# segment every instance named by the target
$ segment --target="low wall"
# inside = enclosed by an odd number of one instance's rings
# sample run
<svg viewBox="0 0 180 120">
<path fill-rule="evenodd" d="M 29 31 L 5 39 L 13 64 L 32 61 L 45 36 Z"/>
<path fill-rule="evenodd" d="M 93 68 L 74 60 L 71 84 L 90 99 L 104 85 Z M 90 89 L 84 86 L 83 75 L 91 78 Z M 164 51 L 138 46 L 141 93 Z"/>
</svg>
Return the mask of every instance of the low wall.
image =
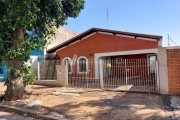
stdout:
<svg viewBox="0 0 180 120">
<path fill-rule="evenodd" d="M 35 83 L 33 84 L 38 85 L 53 86 L 59 87 L 57 86 L 61 87 L 65 87 L 68 86 L 67 79 L 68 81 L 68 75 L 67 66 L 63 65 L 56 65 L 56 70 L 58 71 L 57 74 L 57 80 L 39 80 L 35 81 Z"/>
<path fill-rule="evenodd" d="M 37 80 L 37 82 L 36 80 L 34 84 L 37 85 L 41 85 L 50 86 L 61 87 L 61 85 L 60 85 L 58 80 Z"/>
</svg>

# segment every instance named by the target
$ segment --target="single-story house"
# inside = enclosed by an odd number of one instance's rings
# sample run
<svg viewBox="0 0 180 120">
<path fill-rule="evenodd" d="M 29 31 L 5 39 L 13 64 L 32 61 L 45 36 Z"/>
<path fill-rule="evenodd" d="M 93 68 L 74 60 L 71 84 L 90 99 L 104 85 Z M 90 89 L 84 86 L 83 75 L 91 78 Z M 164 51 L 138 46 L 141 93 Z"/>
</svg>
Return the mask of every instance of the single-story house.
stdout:
<svg viewBox="0 0 180 120">
<path fill-rule="evenodd" d="M 49 54 L 56 53 L 60 59 L 62 64 L 72 62 L 76 64 L 68 64 L 68 86 L 76 87 L 95 88 L 99 88 L 100 86 L 105 89 L 112 88 L 124 90 L 129 91 L 129 90 L 136 91 L 145 91 L 158 92 L 162 94 L 180 94 L 180 74 L 180 46 L 162 47 L 162 36 L 135 33 L 127 32 L 105 29 L 96 28 L 92 28 L 58 45 L 46 51 Z M 95 76 L 94 82 L 91 82 L 91 76 L 92 78 Z M 105 64 L 98 64 L 104 62 L 101 61 L 105 61 Z M 149 78 L 151 80 L 149 83 Z M 78 77 L 78 79 L 75 78 Z"/>
<path fill-rule="evenodd" d="M 92 74 L 97 78 L 99 77 L 99 69 L 100 69 L 98 64 L 99 59 L 104 60 L 108 63 L 109 60 L 110 66 L 121 65 L 125 59 L 129 60 L 129 61 L 133 59 L 138 59 L 142 62 L 140 63 L 146 65 L 152 58 L 157 59 L 157 49 L 158 47 L 162 47 L 162 36 L 154 35 L 143 34 L 127 32 L 113 30 L 96 28 L 92 28 L 88 30 L 62 43 L 46 51 L 50 54 L 55 53 L 57 54 L 61 60 L 61 63 L 64 64 L 66 60 L 70 62 L 71 61 L 76 62 L 76 64 L 69 64 L 69 74 L 76 74 L 82 75 L 87 73 Z M 116 67 L 112 68 L 113 67 L 109 68 L 108 67 L 107 65 L 104 69 L 106 69 L 106 74 L 110 74 L 110 70 L 112 74 L 116 74 L 117 71 L 112 69 L 116 69 Z M 132 74 L 136 77 L 135 69 L 140 69 L 138 68 L 132 68 L 135 70 L 131 70 Z M 148 72 L 153 70 L 149 68 L 144 68 L 140 68 Z M 90 66 L 89 62 L 93 62 L 95 64 L 92 66 Z M 153 65 L 155 63 L 149 63 Z M 145 60 L 144 62 L 142 61 Z M 126 73 L 121 73 L 124 74 Z"/>
</svg>

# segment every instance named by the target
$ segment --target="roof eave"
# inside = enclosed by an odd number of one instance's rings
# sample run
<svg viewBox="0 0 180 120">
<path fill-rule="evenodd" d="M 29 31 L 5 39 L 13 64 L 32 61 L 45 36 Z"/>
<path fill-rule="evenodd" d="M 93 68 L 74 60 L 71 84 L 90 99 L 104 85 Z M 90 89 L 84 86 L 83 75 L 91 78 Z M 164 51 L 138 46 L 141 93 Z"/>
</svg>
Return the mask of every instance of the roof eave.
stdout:
<svg viewBox="0 0 180 120">
<path fill-rule="evenodd" d="M 153 39 L 157 39 L 157 41 L 162 39 L 162 36 L 152 35 L 143 34 L 135 33 L 125 32 L 112 30 L 104 29 L 96 28 L 92 28 L 88 30 L 70 39 L 65 42 L 50 49 L 45 52 L 49 53 L 53 53 L 57 51 L 56 50 L 66 46 L 68 46 L 68 44 L 70 44 L 76 41 L 76 40 L 80 40 L 85 37 L 94 32 L 99 32 L 97 31 L 102 32 L 113 33 L 114 35 L 118 34 L 130 36 L 134 36 L 135 38 L 139 37 L 143 37 Z"/>
</svg>

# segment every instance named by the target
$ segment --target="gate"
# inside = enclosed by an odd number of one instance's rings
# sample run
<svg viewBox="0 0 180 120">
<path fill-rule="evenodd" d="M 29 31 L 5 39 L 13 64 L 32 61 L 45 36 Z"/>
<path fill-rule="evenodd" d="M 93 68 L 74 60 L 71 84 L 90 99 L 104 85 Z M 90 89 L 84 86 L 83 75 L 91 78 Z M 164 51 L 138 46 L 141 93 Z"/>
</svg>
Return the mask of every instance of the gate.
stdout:
<svg viewBox="0 0 180 120">
<path fill-rule="evenodd" d="M 100 67 L 102 67 L 100 73 L 101 84 L 103 85 L 103 89 L 106 90 L 113 90 L 128 91 L 132 91 L 151 92 L 158 92 L 158 85 L 159 87 L 158 78 L 158 61 L 154 60 L 140 59 L 119 59 L 121 60 L 116 59 L 112 59 L 110 60 L 101 60 Z"/>
<path fill-rule="evenodd" d="M 154 60 L 144 59 L 112 59 L 104 60 L 102 59 L 97 61 L 94 61 L 94 59 L 84 59 L 84 61 L 79 61 L 80 63 L 77 61 L 67 61 L 63 64 L 67 64 L 68 70 L 68 87 L 81 88 L 98 89 L 107 90 L 128 91 L 150 92 L 158 92 L 159 85 L 158 78 L 158 61 Z M 95 65 L 99 65 L 99 69 L 95 71 Z M 95 62 L 99 63 L 95 64 Z"/>
</svg>

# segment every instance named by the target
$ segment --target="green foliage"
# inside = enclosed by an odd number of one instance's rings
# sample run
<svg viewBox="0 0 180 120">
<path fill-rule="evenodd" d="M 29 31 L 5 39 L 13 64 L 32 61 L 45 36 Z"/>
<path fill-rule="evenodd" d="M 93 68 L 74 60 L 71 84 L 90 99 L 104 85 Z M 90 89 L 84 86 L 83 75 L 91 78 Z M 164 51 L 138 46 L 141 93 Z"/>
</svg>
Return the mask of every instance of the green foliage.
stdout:
<svg viewBox="0 0 180 120">
<path fill-rule="evenodd" d="M 26 62 L 29 60 L 30 52 L 36 49 L 37 50 L 42 49 L 47 46 L 56 34 L 57 27 L 67 24 L 68 17 L 77 18 L 80 12 L 84 7 L 85 0 L 20 0 L 0 0 L 0 55 L 0 63 L 9 61 L 14 60 L 21 62 Z M 22 77 L 22 73 L 27 84 L 31 84 L 34 79 L 30 74 L 25 72 L 23 67 L 24 63 L 21 68 L 9 66 L 9 76 L 14 76 L 14 78 L 18 77 Z M 19 28 L 23 28 L 26 33 L 21 38 L 16 36 L 16 32 Z M 37 36 L 30 36 L 27 31 L 34 31 Z M 41 40 L 38 39 L 41 38 Z"/>
<path fill-rule="evenodd" d="M 24 82 L 24 86 L 31 85 L 33 85 L 36 80 L 36 76 L 34 76 L 30 74 L 26 74 L 23 78 Z"/>
<path fill-rule="evenodd" d="M 26 65 L 23 65 L 22 69 L 23 67 L 22 71 L 23 69 L 23 74 L 24 86 L 33 85 L 36 79 L 36 75 L 35 77 L 32 73 L 31 75 L 30 68 L 30 67 L 25 64 Z"/>
<path fill-rule="evenodd" d="M 16 0 L 0 0 L 0 19 L 1 17 L 0 24 L 0 53 L 2 54 L 0 57 L 0 62 L 6 59 L 8 60 L 12 59 L 19 58 L 23 61 L 27 61 L 29 59 L 29 55 L 32 50 L 37 49 L 41 49 L 45 46 L 52 40 L 56 33 L 56 27 L 58 28 L 61 24 L 61 26 L 68 23 L 67 22 L 68 17 L 72 17 L 76 18 L 80 13 L 81 9 L 85 8 L 84 7 L 84 0 L 27 0 L 20 1 Z M 34 31 L 37 35 L 36 37 L 25 34 L 25 38 L 22 40 L 18 40 L 22 43 L 21 47 L 17 46 L 18 49 L 11 50 L 11 46 L 14 45 L 12 39 L 14 31 L 19 27 L 23 27 L 26 31 Z M 39 38 L 43 39 L 40 42 Z"/>
<path fill-rule="evenodd" d="M 21 74 L 20 70 L 16 69 L 17 68 L 10 67 L 8 70 L 8 75 L 9 77 L 14 79 L 18 78 L 23 77 L 24 86 L 33 85 L 36 79 L 36 75 L 35 77 L 32 73 L 31 75 L 30 68 L 30 67 L 26 65 L 23 65 L 22 69 L 23 71 L 22 72 L 24 73 Z M 6 78 L 4 86 L 5 84 L 7 86 L 9 82 L 8 78 L 7 80 Z"/>
<path fill-rule="evenodd" d="M 8 70 L 8 76 L 14 79 L 19 78 L 22 76 L 20 70 L 16 69 L 17 68 L 10 67 Z"/>
</svg>

